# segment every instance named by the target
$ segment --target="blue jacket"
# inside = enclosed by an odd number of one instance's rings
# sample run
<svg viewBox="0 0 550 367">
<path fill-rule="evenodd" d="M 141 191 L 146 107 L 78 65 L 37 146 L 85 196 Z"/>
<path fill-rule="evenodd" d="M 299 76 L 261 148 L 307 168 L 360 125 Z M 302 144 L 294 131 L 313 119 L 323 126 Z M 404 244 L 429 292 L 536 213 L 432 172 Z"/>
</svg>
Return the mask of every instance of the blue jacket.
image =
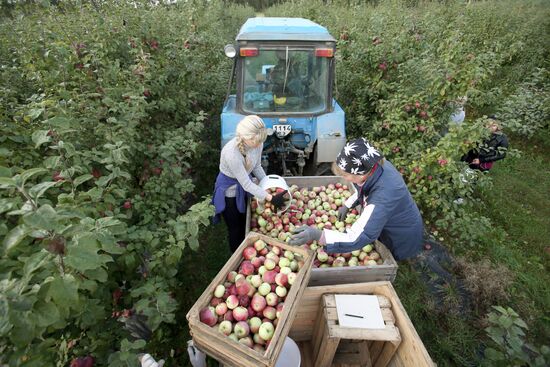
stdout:
<svg viewBox="0 0 550 367">
<path fill-rule="evenodd" d="M 379 166 L 371 177 L 361 187 L 357 198 L 363 205 L 362 212 L 352 227 L 347 229 L 345 233 L 331 230 L 324 230 L 327 253 L 347 253 L 358 249 L 378 239 L 389 248 L 396 260 L 403 260 L 417 255 L 421 250 L 423 239 L 423 222 L 419 210 L 412 197 L 401 175 L 387 159 L 384 164 Z"/>
</svg>

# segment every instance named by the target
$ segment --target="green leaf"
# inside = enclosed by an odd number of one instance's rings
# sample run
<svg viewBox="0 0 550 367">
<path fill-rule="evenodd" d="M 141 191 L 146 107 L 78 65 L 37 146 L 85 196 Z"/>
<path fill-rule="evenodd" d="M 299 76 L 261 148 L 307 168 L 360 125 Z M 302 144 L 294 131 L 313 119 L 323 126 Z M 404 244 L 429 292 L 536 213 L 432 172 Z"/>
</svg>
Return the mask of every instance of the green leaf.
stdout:
<svg viewBox="0 0 550 367">
<path fill-rule="evenodd" d="M 40 268 L 46 263 L 50 261 L 53 255 L 45 250 L 41 250 L 43 251 L 38 252 L 27 258 L 24 264 L 23 271 L 25 277 L 29 278 L 34 272 Z"/>
<path fill-rule="evenodd" d="M 32 229 L 24 225 L 20 225 L 13 228 L 5 237 L 3 241 L 3 246 L 5 253 L 9 252 L 15 248 L 32 230 Z"/>
<path fill-rule="evenodd" d="M 59 276 L 55 278 L 49 283 L 49 287 L 46 295 L 45 300 L 50 300 L 54 301 L 57 305 L 66 305 L 63 307 L 67 308 L 72 307 L 76 309 L 76 304 L 78 301 L 78 285 L 76 280 L 73 275 L 69 274 L 64 274 L 66 275 Z"/>
<path fill-rule="evenodd" d="M 43 182 L 36 185 L 32 187 L 29 191 L 29 195 L 35 200 L 39 198 L 50 188 L 56 185 L 58 183 L 53 181 L 49 181 L 47 182 Z"/>
<path fill-rule="evenodd" d="M 14 208 L 15 206 L 15 202 L 14 204 L 13 199 L 0 199 L 0 214 L 8 211 Z"/>
<path fill-rule="evenodd" d="M 78 238 L 74 238 L 72 245 L 68 246 L 67 253 L 65 260 L 65 264 L 81 272 L 88 270 L 106 266 L 106 263 L 112 261 L 112 258 L 108 255 L 97 253 L 100 249 L 96 238 L 91 234 L 86 234 Z"/>
<path fill-rule="evenodd" d="M 22 172 L 14 177 L 18 186 L 22 187 L 29 178 L 33 176 L 38 174 L 45 173 L 47 169 L 41 168 L 32 168 L 30 169 Z"/>
<path fill-rule="evenodd" d="M 13 326 L 9 321 L 9 306 L 8 302 L 5 298 L 1 297 L 0 298 L 0 337 L 4 337 L 5 336 L 9 333 Z"/>
<path fill-rule="evenodd" d="M 42 206 L 35 212 L 28 214 L 23 217 L 23 221 L 30 227 L 34 229 L 52 230 L 55 228 L 57 215 L 56 211 L 48 204 Z"/>
<path fill-rule="evenodd" d="M 48 135 L 49 131 L 50 130 L 37 130 L 33 132 L 32 136 L 32 140 L 35 144 L 35 148 L 39 148 L 42 144 L 47 143 L 51 141 L 51 137 Z"/>
<path fill-rule="evenodd" d="M 0 177 L 0 189 L 6 189 L 10 187 L 15 187 L 16 185 L 16 183 L 14 179 L 7 177 Z"/>
<path fill-rule="evenodd" d="M 190 237 L 188 241 L 190 248 L 194 251 L 196 251 L 199 247 L 199 243 L 197 238 L 193 237 Z"/>
<path fill-rule="evenodd" d="M 94 177 L 90 174 L 85 174 L 78 177 L 74 180 L 74 186 L 76 187 L 85 182 L 93 178 Z"/>
<path fill-rule="evenodd" d="M 7 167 L 1 166 L 0 167 L 0 177 L 11 177 L 12 175 L 11 169 Z"/>
<path fill-rule="evenodd" d="M 61 316 L 58 309 L 53 303 L 41 300 L 36 303 L 32 312 L 31 317 L 36 320 L 36 324 L 41 327 L 46 327 L 54 324 L 60 320 Z"/>
</svg>

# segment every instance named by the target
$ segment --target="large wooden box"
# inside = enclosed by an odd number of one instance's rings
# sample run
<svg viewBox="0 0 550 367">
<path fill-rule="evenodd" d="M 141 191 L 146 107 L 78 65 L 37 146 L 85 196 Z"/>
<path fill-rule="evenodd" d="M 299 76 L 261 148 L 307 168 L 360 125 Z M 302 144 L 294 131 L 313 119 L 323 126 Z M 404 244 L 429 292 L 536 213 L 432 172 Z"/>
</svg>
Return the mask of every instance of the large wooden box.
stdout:
<svg viewBox="0 0 550 367">
<path fill-rule="evenodd" d="M 309 283 L 309 286 L 315 286 L 380 281 L 387 280 L 393 282 L 397 273 L 398 265 L 391 253 L 383 243 L 376 241 L 374 245 L 376 251 L 380 254 L 383 264 L 379 265 L 358 266 L 352 267 L 347 266 L 335 268 L 313 268 Z M 347 183 L 342 177 L 336 176 L 298 176 L 294 177 L 284 177 L 289 186 L 294 185 L 311 188 L 310 187 L 327 185 L 331 183 Z M 246 221 L 246 234 L 250 231 L 251 214 L 250 203 L 247 208 Z"/>
<path fill-rule="evenodd" d="M 291 246 L 261 234 L 250 232 L 243 242 L 212 281 L 187 314 L 190 332 L 194 343 L 200 350 L 223 363 L 224 367 L 270 367 L 274 366 L 290 329 L 297 311 L 297 305 L 308 283 L 311 272 L 313 259 L 313 252 Z M 228 273 L 238 268 L 243 259 L 242 255 L 243 249 L 252 244 L 258 239 L 262 239 L 270 246 L 277 246 L 284 250 L 289 250 L 303 256 L 304 264 L 300 270 L 286 297 L 283 312 L 276 327 L 272 340 L 264 354 L 260 353 L 221 334 L 216 327 L 211 327 L 201 322 L 199 318 L 200 310 L 208 305 L 212 299 L 214 290 L 218 284 L 223 284 Z"/>
<path fill-rule="evenodd" d="M 435 363 L 433 362 L 407 314 L 391 283 L 387 281 L 349 284 L 318 287 L 307 287 L 298 305 L 298 311 L 288 337 L 298 342 L 302 356 L 302 367 L 313 367 L 311 342 L 314 328 L 321 306 L 321 302 L 323 294 L 364 294 L 381 295 L 390 300 L 396 327 L 398 328 L 401 335 L 401 341 L 388 366 L 393 367 L 436 367 Z M 374 344 L 370 350 L 377 350 Z M 334 362 L 333 367 L 340 366 Z"/>
</svg>

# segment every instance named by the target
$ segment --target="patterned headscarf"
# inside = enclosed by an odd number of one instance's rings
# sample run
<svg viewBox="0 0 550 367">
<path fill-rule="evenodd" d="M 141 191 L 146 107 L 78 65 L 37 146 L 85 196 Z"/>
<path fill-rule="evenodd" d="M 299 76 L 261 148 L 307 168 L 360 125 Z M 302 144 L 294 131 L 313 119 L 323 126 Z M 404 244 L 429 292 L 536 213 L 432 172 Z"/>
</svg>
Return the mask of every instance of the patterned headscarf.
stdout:
<svg viewBox="0 0 550 367">
<path fill-rule="evenodd" d="M 336 162 L 339 168 L 348 173 L 358 175 L 362 175 L 367 173 L 384 157 L 379 151 L 369 144 L 367 140 L 363 138 L 360 138 L 347 143 L 337 157 Z"/>
</svg>

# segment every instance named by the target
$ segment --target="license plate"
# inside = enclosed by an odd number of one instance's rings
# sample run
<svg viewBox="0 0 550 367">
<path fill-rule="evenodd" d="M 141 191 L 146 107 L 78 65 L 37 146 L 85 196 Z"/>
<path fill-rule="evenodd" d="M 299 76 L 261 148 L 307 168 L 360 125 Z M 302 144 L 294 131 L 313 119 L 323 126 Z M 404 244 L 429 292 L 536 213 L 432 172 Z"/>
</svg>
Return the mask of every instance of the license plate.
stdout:
<svg viewBox="0 0 550 367">
<path fill-rule="evenodd" d="M 291 125 L 287 124 L 281 124 L 277 125 L 273 125 L 273 129 L 277 136 L 283 137 L 291 133 Z"/>
</svg>

